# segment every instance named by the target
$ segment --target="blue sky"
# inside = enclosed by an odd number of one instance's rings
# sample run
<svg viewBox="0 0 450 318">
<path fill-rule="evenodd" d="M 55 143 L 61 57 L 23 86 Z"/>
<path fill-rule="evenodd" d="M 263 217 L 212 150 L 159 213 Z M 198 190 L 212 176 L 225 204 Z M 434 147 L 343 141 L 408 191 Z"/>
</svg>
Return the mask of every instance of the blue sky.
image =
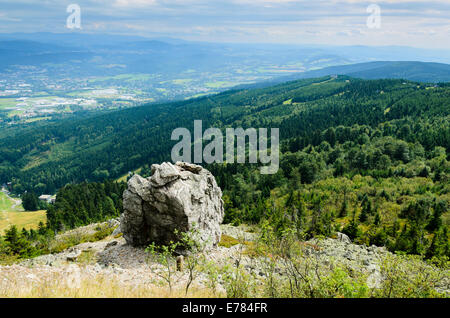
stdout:
<svg viewBox="0 0 450 318">
<path fill-rule="evenodd" d="M 308 44 L 351 45 L 402 45 L 427 48 L 450 48 L 450 0 L 388 0 L 370 1 L 348 0 L 148 0 L 18 0 L 8 1 L 0 0 L 0 33 L 19 32 L 77 32 L 131 34 L 152 37 L 167 37 L 216 42 L 242 42 Z M 82 30 L 67 30 L 65 21 L 69 15 L 65 10 L 70 3 L 77 3 L 81 8 L 81 22 Z M 367 28 L 367 7 L 373 3 L 381 8 L 381 28 Z"/>
</svg>

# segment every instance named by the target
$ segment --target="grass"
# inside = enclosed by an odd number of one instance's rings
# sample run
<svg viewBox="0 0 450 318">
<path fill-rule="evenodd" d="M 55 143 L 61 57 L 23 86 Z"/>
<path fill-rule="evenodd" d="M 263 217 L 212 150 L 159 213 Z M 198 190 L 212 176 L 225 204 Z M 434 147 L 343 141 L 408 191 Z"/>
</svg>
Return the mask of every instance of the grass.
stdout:
<svg viewBox="0 0 450 318">
<path fill-rule="evenodd" d="M 228 81 L 214 81 L 216 82 L 211 82 L 205 83 L 205 86 L 209 88 L 224 88 L 234 86 L 239 84 L 240 83 L 236 83 Z"/>
<path fill-rule="evenodd" d="M 16 225 L 18 229 L 26 228 L 27 230 L 32 229 L 38 229 L 38 223 L 42 221 L 45 225 L 46 221 L 46 211 L 42 210 L 43 211 L 29 212 L 0 212 L 0 234 L 1 234 L 12 225 Z"/>
<path fill-rule="evenodd" d="M 2 109 L 10 107 L 15 107 L 17 103 L 16 98 L 0 98 L 0 109 Z"/>
<path fill-rule="evenodd" d="M 18 211 L 22 210 L 23 211 L 23 209 L 21 209 L 21 205 L 20 207 L 13 208 L 13 207 L 15 203 L 12 199 L 7 196 L 4 192 L 0 192 L 0 211 Z"/>
<path fill-rule="evenodd" d="M 108 275 L 98 274 L 92 277 L 83 273 L 82 266 L 79 271 L 75 269 L 65 272 L 49 272 L 32 279 L 26 277 L 26 273 L 9 272 L 3 273 L 0 270 L 0 298 L 170 298 L 206 298 L 213 297 L 214 293 L 209 288 L 193 286 L 186 296 L 184 287 L 174 288 L 171 293 L 166 287 L 155 284 L 129 285 L 123 284 L 117 279 Z"/>
<path fill-rule="evenodd" d="M 216 93 L 214 92 L 209 92 L 205 93 L 199 93 L 192 96 L 190 96 L 185 98 L 186 100 L 195 98 L 211 95 Z"/>
<path fill-rule="evenodd" d="M 88 80 L 88 82 L 92 83 L 105 82 L 103 81 L 117 80 L 129 82 L 136 81 L 144 81 L 152 79 L 155 76 L 151 74 L 119 74 L 121 75 L 111 76 L 99 77 L 93 78 Z"/>
<path fill-rule="evenodd" d="M 93 233 L 82 233 L 75 230 L 65 234 L 61 235 L 54 240 L 50 244 L 50 253 L 59 253 L 69 248 L 83 243 L 90 242 L 95 242 L 100 241 L 111 235 L 114 229 L 106 226 L 101 227 Z"/>
<path fill-rule="evenodd" d="M 15 201 L 10 198 L 3 192 L 0 192 L 0 235 L 7 229 L 12 225 L 16 225 L 18 229 L 26 228 L 27 230 L 32 229 L 37 229 L 39 222 L 46 222 L 46 211 L 26 212 L 23 211 L 23 207 L 19 204 L 20 205 L 15 205 Z"/>
<path fill-rule="evenodd" d="M 192 79 L 174 79 L 176 80 L 172 80 L 173 85 L 174 84 L 181 85 L 188 84 L 194 80 Z"/>
<path fill-rule="evenodd" d="M 8 117 L 13 117 L 17 115 L 18 116 L 24 113 L 24 111 L 14 110 L 8 113 Z"/>
<path fill-rule="evenodd" d="M 12 270 L 6 267 L 0 267 L 0 298 L 118 298 L 182 298 L 186 297 L 197 298 L 204 298 L 223 295 L 219 295 L 206 287 L 193 285 L 189 290 L 188 294 L 185 293 L 185 286 L 175 285 L 171 292 L 161 281 L 155 279 L 145 283 L 132 285 L 115 275 L 86 271 L 84 266 L 96 264 L 97 259 L 95 251 L 89 250 L 82 252 L 75 264 L 63 268 L 39 269 L 35 272 L 32 267 L 20 270 Z M 109 236 L 114 229 L 104 224 L 96 227 L 94 233 L 85 233 L 74 230 L 62 235 L 52 243 L 51 252 L 56 253 L 84 242 L 92 242 L 101 240 Z M 11 259 L 10 264 L 15 263 L 16 259 Z"/>
<path fill-rule="evenodd" d="M 86 250 L 88 251 L 82 251 L 81 255 L 78 257 L 77 262 L 78 263 L 88 265 L 92 265 L 96 263 L 97 259 L 97 258 L 94 251 L 90 250 Z"/>
<path fill-rule="evenodd" d="M 238 244 L 243 244 L 245 247 L 243 251 L 244 254 L 250 256 L 256 256 L 257 252 L 256 251 L 258 247 L 255 243 L 256 242 L 246 241 L 240 241 L 237 239 L 228 235 L 224 234 L 222 234 L 220 242 L 219 241 L 218 246 L 222 247 L 229 248 Z"/>
<path fill-rule="evenodd" d="M 127 179 L 129 174 L 128 173 L 124 175 L 117 179 L 116 178 L 116 182 L 127 182 Z M 133 173 L 138 174 L 139 174 L 142 169 L 142 168 L 143 167 L 139 168 L 133 171 Z"/>
</svg>

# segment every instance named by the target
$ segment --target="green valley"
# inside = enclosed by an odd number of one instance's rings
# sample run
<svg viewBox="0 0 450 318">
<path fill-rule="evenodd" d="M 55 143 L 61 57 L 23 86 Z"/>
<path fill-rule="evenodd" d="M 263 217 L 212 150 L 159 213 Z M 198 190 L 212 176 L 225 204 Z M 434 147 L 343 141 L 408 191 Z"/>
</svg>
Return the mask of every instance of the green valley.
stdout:
<svg viewBox="0 0 450 318">
<path fill-rule="evenodd" d="M 26 190 L 38 193 L 53 193 L 63 186 L 58 195 L 70 190 L 65 184 L 121 178 L 129 172 L 143 167 L 140 173 L 145 176 L 150 175 L 149 165 L 169 160 L 174 141 L 170 140 L 172 130 L 178 127 L 192 128 L 194 119 L 202 118 L 204 127 L 280 127 L 281 158 L 279 171 L 273 175 L 260 175 L 256 164 L 215 164 L 206 166 L 215 176 L 224 193 L 226 223 L 269 224 L 280 236 L 286 229 L 294 229 L 300 238 L 335 235 L 338 230 L 360 244 L 386 246 L 390 250 L 423 255 L 429 258 L 441 259 L 449 256 L 450 196 L 449 179 L 450 165 L 448 161 L 450 145 L 450 86 L 445 84 L 435 85 L 399 80 L 362 80 L 344 76 L 328 76 L 320 78 L 293 81 L 266 88 L 233 90 L 218 94 L 185 101 L 149 105 L 72 120 L 63 120 L 53 123 L 37 122 L 22 129 L 13 126 L 0 137 L 0 177 L 3 182 L 11 181 L 13 191 L 19 194 Z M 51 209 L 50 224 L 51 228 L 71 227 L 104 218 L 89 208 L 89 218 L 83 210 L 77 210 L 75 200 L 64 208 L 58 203 Z"/>
</svg>

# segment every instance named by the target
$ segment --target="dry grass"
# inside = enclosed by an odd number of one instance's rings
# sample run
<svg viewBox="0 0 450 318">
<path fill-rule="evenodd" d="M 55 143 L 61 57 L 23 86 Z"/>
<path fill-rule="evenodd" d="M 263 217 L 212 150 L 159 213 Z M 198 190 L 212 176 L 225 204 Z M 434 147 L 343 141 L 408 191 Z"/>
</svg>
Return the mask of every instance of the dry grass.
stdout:
<svg viewBox="0 0 450 318">
<path fill-rule="evenodd" d="M 19 199 L 15 199 L 8 196 L 3 192 L 0 192 L 0 235 L 2 235 L 6 229 L 15 224 L 20 231 L 23 227 L 28 230 L 33 229 L 37 229 L 40 222 L 46 223 L 46 211 L 43 210 L 34 212 L 25 212 L 20 202 L 15 202 Z"/>
<path fill-rule="evenodd" d="M 122 283 L 117 279 L 105 275 L 99 274 L 93 277 L 86 277 L 80 278 L 69 271 L 62 273 L 47 273 L 41 277 L 36 277 L 28 275 L 8 275 L 5 281 L 0 272 L 0 298 L 182 298 L 186 297 L 195 298 L 204 298 L 215 297 L 213 292 L 204 287 L 193 286 L 186 296 L 184 286 L 177 287 L 170 292 L 168 288 L 157 284 L 126 285 Z"/>
<path fill-rule="evenodd" d="M 92 265 L 96 263 L 97 261 L 96 252 L 92 250 L 84 250 L 86 251 L 82 251 L 80 256 L 78 257 L 77 262 L 83 264 L 90 264 Z"/>
<path fill-rule="evenodd" d="M 29 212 L 0 212 L 0 234 L 1 234 L 12 225 L 16 225 L 19 230 L 23 228 L 30 229 L 38 229 L 38 223 L 42 221 L 45 225 L 46 221 L 46 211 L 42 210 L 43 211 Z"/>
</svg>

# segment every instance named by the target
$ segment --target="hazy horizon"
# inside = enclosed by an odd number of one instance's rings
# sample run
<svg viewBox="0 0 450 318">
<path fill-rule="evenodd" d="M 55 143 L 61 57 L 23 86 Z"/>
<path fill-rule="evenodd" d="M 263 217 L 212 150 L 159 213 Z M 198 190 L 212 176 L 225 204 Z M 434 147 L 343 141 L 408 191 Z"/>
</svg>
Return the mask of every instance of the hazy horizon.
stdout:
<svg viewBox="0 0 450 318">
<path fill-rule="evenodd" d="M 450 49 L 450 1 L 392 0 L 366 1 L 344 0 L 319 0 L 314 2 L 301 0 L 223 0 L 214 2 L 203 0 L 121 0 L 109 1 L 103 0 L 63 1 L 50 0 L 45 3 L 27 0 L 7 1 L 0 0 L 0 33 L 31 33 L 38 32 L 131 35 L 149 38 L 170 38 L 194 41 L 220 43 L 237 43 L 346 46 L 403 46 L 427 49 Z M 69 4 L 76 4 L 80 10 L 80 28 L 69 29 L 66 22 L 72 11 L 67 12 Z"/>
</svg>

